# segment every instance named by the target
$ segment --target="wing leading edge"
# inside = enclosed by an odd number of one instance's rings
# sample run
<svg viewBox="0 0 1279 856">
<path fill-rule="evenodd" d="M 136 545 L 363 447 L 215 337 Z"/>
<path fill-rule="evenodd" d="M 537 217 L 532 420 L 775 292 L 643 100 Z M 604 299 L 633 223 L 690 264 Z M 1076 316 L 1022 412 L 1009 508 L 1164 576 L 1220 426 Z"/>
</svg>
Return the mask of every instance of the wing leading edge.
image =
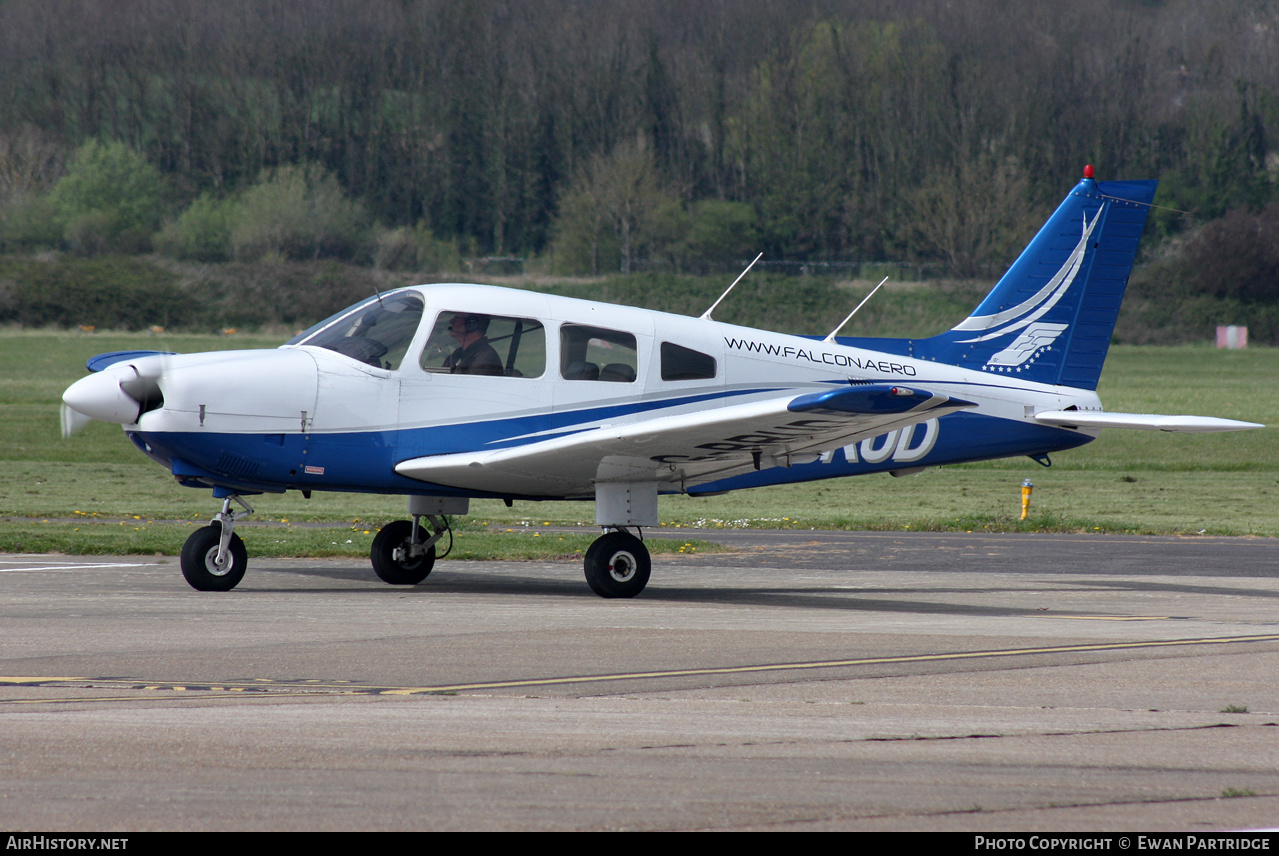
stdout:
<svg viewBox="0 0 1279 856">
<path fill-rule="evenodd" d="M 908 387 L 864 384 L 796 396 L 792 394 L 691 413 L 662 416 L 645 420 L 592 426 L 574 434 L 509 448 L 420 457 L 401 462 L 395 469 L 400 475 L 435 484 L 499 494 L 538 497 L 590 497 L 597 481 L 656 482 L 667 489 L 687 487 L 755 469 L 811 462 L 819 452 L 976 405 L 938 393 Z"/>
</svg>

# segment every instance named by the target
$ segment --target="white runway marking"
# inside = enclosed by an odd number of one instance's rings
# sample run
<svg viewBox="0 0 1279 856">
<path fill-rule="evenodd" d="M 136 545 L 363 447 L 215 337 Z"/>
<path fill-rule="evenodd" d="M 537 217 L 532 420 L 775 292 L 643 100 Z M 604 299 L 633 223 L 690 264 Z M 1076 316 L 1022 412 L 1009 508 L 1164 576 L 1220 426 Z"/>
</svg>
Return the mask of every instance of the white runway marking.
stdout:
<svg viewBox="0 0 1279 856">
<path fill-rule="evenodd" d="M 30 565 L 18 562 L 17 566 L 11 567 L 6 566 L 16 561 L 11 559 L 7 560 L 0 559 L 0 573 L 9 572 L 16 572 L 76 570 L 95 568 L 116 568 L 141 567 L 150 563 L 131 563 L 111 562 L 89 563 L 78 562 L 74 563 L 48 564 L 46 559 L 44 564 Z"/>
</svg>

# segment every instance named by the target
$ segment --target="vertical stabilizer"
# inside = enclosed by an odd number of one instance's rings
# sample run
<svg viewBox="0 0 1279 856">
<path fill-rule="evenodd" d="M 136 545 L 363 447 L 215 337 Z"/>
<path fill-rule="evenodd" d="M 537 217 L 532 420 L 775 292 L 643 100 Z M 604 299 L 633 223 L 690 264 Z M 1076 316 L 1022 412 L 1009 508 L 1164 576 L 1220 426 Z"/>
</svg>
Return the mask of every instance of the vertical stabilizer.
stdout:
<svg viewBox="0 0 1279 856">
<path fill-rule="evenodd" d="M 992 373 L 1015 376 L 1032 381 L 1095 390 L 1157 184 L 1153 181 L 1096 182 L 1088 171 L 994 288 L 968 318 L 944 334 L 910 344 L 913 356 Z"/>
</svg>

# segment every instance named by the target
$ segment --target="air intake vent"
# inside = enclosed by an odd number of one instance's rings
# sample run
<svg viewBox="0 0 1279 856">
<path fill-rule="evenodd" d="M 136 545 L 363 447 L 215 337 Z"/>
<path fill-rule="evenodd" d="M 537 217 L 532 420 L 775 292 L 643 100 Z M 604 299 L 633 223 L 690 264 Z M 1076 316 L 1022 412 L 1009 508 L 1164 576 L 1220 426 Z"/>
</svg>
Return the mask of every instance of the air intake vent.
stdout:
<svg viewBox="0 0 1279 856">
<path fill-rule="evenodd" d="M 230 453 L 224 452 L 219 459 L 216 468 L 218 472 L 229 476 L 244 477 L 250 477 L 256 475 L 261 466 L 261 462 Z"/>
</svg>

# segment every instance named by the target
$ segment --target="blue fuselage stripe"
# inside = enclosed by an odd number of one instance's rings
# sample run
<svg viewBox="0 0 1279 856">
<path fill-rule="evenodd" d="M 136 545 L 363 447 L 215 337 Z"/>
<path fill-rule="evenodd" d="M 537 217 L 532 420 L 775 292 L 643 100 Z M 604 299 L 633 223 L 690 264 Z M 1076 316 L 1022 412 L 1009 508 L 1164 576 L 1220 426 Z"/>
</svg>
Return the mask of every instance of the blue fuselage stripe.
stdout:
<svg viewBox="0 0 1279 856">
<path fill-rule="evenodd" d="M 480 496 L 485 494 L 435 486 L 399 475 L 393 468 L 401 461 L 427 455 L 519 445 L 521 435 L 526 443 L 587 428 L 582 423 L 672 405 L 670 400 L 514 419 L 379 431 L 302 434 L 244 434 L 181 432 L 131 432 L 130 437 L 144 452 L 173 471 L 186 485 L 217 485 L 247 492 L 279 492 L 290 489 L 402 494 L 424 493 Z M 943 416 L 930 430 L 926 422 L 835 451 L 819 463 L 773 468 L 697 486 L 690 491 L 700 493 L 881 472 L 908 467 L 931 466 L 1057 451 L 1085 444 L 1093 438 L 1074 431 L 965 412 Z M 700 396 L 677 400 L 680 404 L 719 396 Z M 528 434 L 540 431 L 553 432 L 528 440 Z M 858 447 L 872 453 L 858 455 Z"/>
</svg>

